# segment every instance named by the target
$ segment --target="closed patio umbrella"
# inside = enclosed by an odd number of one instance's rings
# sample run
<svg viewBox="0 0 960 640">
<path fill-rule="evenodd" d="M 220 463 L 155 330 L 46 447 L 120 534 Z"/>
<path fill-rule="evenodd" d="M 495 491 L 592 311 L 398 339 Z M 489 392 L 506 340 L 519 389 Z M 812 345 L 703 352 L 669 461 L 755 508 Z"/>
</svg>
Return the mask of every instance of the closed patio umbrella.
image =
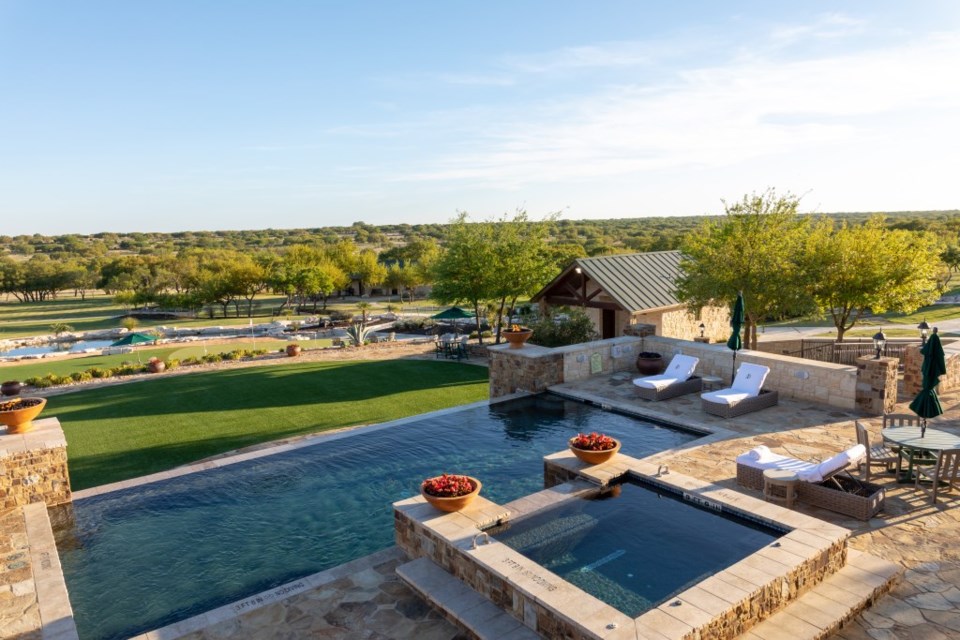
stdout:
<svg viewBox="0 0 960 640">
<path fill-rule="evenodd" d="M 731 377 L 731 382 L 736 375 L 736 357 L 737 353 L 742 347 L 742 342 L 740 334 L 742 326 L 745 322 L 745 316 L 743 294 L 739 292 L 732 311 L 730 323 L 733 332 L 727 342 L 727 347 L 733 351 L 733 369 Z"/>
<path fill-rule="evenodd" d="M 946 373 L 945 355 L 936 328 L 934 328 L 931 336 L 921 350 L 924 356 L 921 367 L 922 377 L 922 385 L 921 390 L 908 407 L 921 418 L 921 437 L 924 436 L 928 419 L 944 414 L 936 389 L 940 376 Z"/>
</svg>

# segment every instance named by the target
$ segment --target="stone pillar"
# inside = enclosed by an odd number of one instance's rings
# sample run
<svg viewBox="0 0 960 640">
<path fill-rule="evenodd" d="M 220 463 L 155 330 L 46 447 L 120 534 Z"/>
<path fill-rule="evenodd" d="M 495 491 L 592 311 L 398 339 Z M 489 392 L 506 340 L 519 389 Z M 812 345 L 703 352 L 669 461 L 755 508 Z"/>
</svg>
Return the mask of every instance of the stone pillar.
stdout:
<svg viewBox="0 0 960 640">
<path fill-rule="evenodd" d="M 489 365 L 489 380 L 490 398 L 496 398 L 521 391 L 536 393 L 544 391 L 550 386 L 563 382 L 563 355 L 551 349 L 528 344 L 518 349 L 514 349 L 505 344 L 488 347 Z"/>
<path fill-rule="evenodd" d="M 870 415 L 880 415 L 894 411 L 897 400 L 897 369 L 900 359 L 885 357 L 878 359 L 867 356 L 857 358 L 856 408 Z"/>
<path fill-rule="evenodd" d="M 923 358 L 920 352 L 920 347 L 911 345 L 906 347 L 903 354 L 903 375 L 905 396 L 914 396 L 919 393 L 922 383 L 922 379 L 921 366 Z"/>
<path fill-rule="evenodd" d="M 694 342 L 709 344 L 710 342 L 710 338 L 705 336 L 701 337 L 697 336 L 693 338 Z"/>
<path fill-rule="evenodd" d="M 33 430 L 22 434 L 0 434 L 0 509 L 42 502 L 49 506 L 71 502 L 71 494 L 67 462 L 66 441 L 59 421 L 55 418 L 35 420 Z"/>
</svg>

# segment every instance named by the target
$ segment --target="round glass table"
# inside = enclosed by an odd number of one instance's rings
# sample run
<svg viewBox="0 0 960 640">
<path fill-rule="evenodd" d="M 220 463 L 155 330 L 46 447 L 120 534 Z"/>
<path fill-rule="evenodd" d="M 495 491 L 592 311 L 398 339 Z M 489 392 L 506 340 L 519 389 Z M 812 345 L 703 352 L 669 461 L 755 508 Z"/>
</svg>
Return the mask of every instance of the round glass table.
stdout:
<svg viewBox="0 0 960 640">
<path fill-rule="evenodd" d="M 920 427 L 894 427 L 881 430 L 881 434 L 884 440 L 900 447 L 900 460 L 897 465 L 898 481 L 905 482 L 913 482 L 913 467 L 917 464 L 933 464 L 935 460 L 934 454 L 944 450 L 960 448 L 960 435 L 928 427 L 922 435 Z M 903 460 L 908 461 L 908 468 L 905 476 L 901 477 Z"/>
</svg>

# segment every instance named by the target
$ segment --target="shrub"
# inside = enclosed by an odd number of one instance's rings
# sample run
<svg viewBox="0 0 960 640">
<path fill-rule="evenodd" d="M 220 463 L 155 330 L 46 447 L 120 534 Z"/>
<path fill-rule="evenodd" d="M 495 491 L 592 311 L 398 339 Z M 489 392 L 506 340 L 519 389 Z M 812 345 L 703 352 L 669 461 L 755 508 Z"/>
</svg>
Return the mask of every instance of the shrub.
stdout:
<svg viewBox="0 0 960 640">
<path fill-rule="evenodd" d="M 51 382 L 46 378 L 38 376 L 34 376 L 25 380 L 25 383 L 36 388 L 47 388 L 52 386 L 52 382 Z"/>
<path fill-rule="evenodd" d="M 546 347 L 556 347 L 582 343 L 596 340 L 598 336 L 589 317 L 583 310 L 564 307 L 556 310 L 552 309 L 535 323 L 528 326 L 534 331 L 529 342 Z M 562 313 L 564 318 L 557 318 L 558 313 Z"/>
<path fill-rule="evenodd" d="M 216 363 L 221 362 L 223 358 L 221 354 L 217 354 L 209 353 L 202 356 L 201 361 L 207 363 Z"/>
<path fill-rule="evenodd" d="M 181 363 L 179 359 L 172 358 L 166 361 L 166 366 L 167 370 L 171 370 L 175 369 L 179 367 Z"/>
<path fill-rule="evenodd" d="M 191 366 L 200 364 L 200 360 L 196 357 L 190 356 L 191 357 L 184 358 L 181 362 L 182 365 L 187 366 Z"/>
<path fill-rule="evenodd" d="M 70 374 L 70 378 L 75 382 L 87 382 L 93 379 L 93 376 L 87 371 L 78 371 Z"/>
<path fill-rule="evenodd" d="M 92 378 L 98 379 L 107 378 L 111 376 L 111 372 L 109 369 L 105 369 L 94 367 L 86 370 Z"/>
<path fill-rule="evenodd" d="M 220 355 L 223 360 L 235 361 L 238 360 L 242 357 L 242 352 L 239 350 L 233 350 L 233 351 L 221 353 Z"/>
<path fill-rule="evenodd" d="M 250 355 L 254 357 L 264 355 L 268 353 L 268 350 L 264 349 L 258 349 L 250 351 Z"/>
</svg>

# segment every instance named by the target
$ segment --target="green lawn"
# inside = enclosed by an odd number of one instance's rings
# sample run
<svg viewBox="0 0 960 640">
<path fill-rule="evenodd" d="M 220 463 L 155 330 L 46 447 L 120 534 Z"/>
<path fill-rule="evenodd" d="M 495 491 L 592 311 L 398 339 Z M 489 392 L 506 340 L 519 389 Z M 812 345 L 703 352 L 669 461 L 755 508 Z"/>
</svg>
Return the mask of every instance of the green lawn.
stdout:
<svg viewBox="0 0 960 640">
<path fill-rule="evenodd" d="M 91 355 L 82 357 L 63 359 L 28 360 L 19 363 L 0 366 L 0 379 L 5 380 L 25 380 L 34 376 L 45 376 L 52 373 L 62 376 L 92 368 L 111 368 L 126 362 L 135 362 L 140 361 L 145 363 L 152 357 L 157 357 L 165 360 L 174 359 L 182 360 L 188 357 L 199 357 L 209 353 L 215 354 L 241 349 L 251 350 L 255 349 L 277 350 L 286 346 L 290 340 L 265 339 L 249 340 L 237 340 L 219 344 L 211 344 L 205 347 L 202 343 L 191 343 L 184 345 L 138 348 L 132 353 L 112 355 Z M 330 346 L 333 341 L 325 339 L 306 341 L 299 343 L 306 350 L 318 349 Z"/>
<path fill-rule="evenodd" d="M 410 360 L 387 361 L 317 362 L 238 369 L 178 376 L 161 376 L 138 383 L 99 388 L 49 398 L 44 416 L 57 416 L 66 432 L 72 488 L 77 490 L 161 471 L 233 449 L 271 440 L 354 425 L 377 423 L 488 398 L 487 369 L 465 364 Z"/>
</svg>

